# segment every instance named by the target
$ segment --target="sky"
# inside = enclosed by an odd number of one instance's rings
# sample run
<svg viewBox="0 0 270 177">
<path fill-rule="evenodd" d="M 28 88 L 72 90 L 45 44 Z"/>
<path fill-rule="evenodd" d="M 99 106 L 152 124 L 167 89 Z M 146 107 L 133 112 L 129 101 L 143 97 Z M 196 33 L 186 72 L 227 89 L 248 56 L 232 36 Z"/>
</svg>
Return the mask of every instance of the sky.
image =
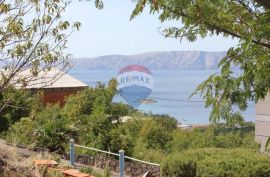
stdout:
<svg viewBox="0 0 270 177">
<path fill-rule="evenodd" d="M 130 0 L 104 0 L 104 9 L 100 10 L 96 9 L 93 2 L 85 2 L 73 1 L 69 6 L 64 14 L 64 18 L 71 21 L 78 21 L 82 23 L 80 31 L 73 33 L 69 40 L 67 52 L 71 53 L 74 58 L 87 57 L 93 57 L 116 54 L 130 55 L 154 51 L 183 51 L 192 50 L 215 51 L 223 51 L 228 49 L 233 46 L 237 45 L 237 40 L 233 40 L 230 38 L 224 38 L 221 36 L 208 37 L 203 39 L 199 39 L 195 42 L 190 42 L 186 40 L 181 41 L 171 38 L 166 38 L 160 34 L 160 28 L 164 28 L 170 26 L 181 26 L 181 22 L 173 22 L 161 23 L 158 19 L 158 15 L 153 15 L 149 14 L 149 11 L 144 11 L 141 15 L 130 21 L 130 16 L 135 5 L 135 3 Z"/>
</svg>

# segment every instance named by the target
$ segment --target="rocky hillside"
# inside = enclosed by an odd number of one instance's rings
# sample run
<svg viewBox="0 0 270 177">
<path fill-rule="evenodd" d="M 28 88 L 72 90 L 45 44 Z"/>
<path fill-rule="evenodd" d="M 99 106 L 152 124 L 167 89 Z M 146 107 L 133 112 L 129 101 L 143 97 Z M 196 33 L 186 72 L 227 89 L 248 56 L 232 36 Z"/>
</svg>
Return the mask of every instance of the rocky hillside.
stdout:
<svg viewBox="0 0 270 177">
<path fill-rule="evenodd" d="M 137 64 L 142 65 L 150 69 L 155 70 L 177 70 L 200 69 L 217 69 L 218 64 L 221 59 L 225 56 L 226 52 L 216 52 L 194 51 L 168 51 L 166 52 L 152 52 L 135 55 L 114 55 L 102 56 L 94 58 L 76 58 L 72 60 L 73 69 L 86 69 L 93 70 L 97 69 L 108 70 L 116 70 L 129 65 L 133 64 Z"/>
</svg>

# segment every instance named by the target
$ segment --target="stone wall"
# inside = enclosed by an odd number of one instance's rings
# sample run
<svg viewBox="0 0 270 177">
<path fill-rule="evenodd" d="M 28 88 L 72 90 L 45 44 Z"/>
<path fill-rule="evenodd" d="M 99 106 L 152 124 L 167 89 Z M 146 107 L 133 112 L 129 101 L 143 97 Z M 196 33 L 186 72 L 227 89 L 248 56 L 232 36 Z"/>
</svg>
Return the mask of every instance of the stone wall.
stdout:
<svg viewBox="0 0 270 177">
<path fill-rule="evenodd" d="M 83 155 L 79 155 L 75 157 L 75 161 L 82 164 L 98 167 L 103 169 L 107 167 L 111 168 L 109 169 L 115 172 L 119 172 L 119 159 L 109 158 L 105 156 L 91 156 Z M 149 170 L 152 177 L 160 177 L 160 167 L 158 166 L 142 163 L 138 162 L 130 161 L 125 160 L 124 169 L 125 167 L 125 175 L 131 176 L 133 177 L 137 177 L 145 173 Z"/>
</svg>

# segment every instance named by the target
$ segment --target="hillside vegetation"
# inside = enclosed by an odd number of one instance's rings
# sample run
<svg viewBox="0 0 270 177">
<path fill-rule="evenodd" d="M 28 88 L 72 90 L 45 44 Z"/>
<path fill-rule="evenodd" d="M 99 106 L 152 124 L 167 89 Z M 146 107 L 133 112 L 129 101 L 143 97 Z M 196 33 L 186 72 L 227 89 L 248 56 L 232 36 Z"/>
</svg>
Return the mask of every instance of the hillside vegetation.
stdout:
<svg viewBox="0 0 270 177">
<path fill-rule="evenodd" d="M 244 123 L 238 126 L 222 124 L 213 124 L 203 128 L 196 128 L 188 131 L 177 128 L 177 121 L 173 118 L 167 115 L 154 115 L 150 113 L 140 113 L 125 104 L 112 102 L 112 98 L 116 93 L 116 80 L 111 80 L 108 86 L 98 84 L 96 88 L 85 89 L 79 93 L 68 98 L 63 108 L 58 105 L 48 105 L 44 106 L 38 102 L 35 95 L 31 98 L 17 101 L 17 107 L 27 101 L 29 108 L 23 112 L 21 116 L 17 114 L 10 116 L 18 107 L 9 108 L 2 116 L 14 119 L 2 129 L 2 136 L 8 141 L 14 143 L 22 144 L 32 147 L 46 148 L 51 152 L 61 154 L 65 154 L 69 148 L 69 141 L 72 137 L 77 144 L 88 146 L 117 153 L 120 149 L 124 150 L 126 155 L 140 159 L 158 163 L 161 163 L 163 176 L 173 177 L 174 176 L 206 176 L 226 176 L 226 174 L 235 174 L 230 176 L 236 176 L 240 171 L 243 176 L 254 176 L 254 174 L 269 174 L 270 161 L 267 156 L 257 153 L 258 146 L 254 140 L 254 123 Z M 129 116 L 133 118 L 125 123 L 119 121 L 122 116 Z M 92 153 L 79 151 L 77 153 Z M 266 166 L 262 173 L 259 171 Z M 248 171 L 249 168 L 253 169 Z"/>
</svg>

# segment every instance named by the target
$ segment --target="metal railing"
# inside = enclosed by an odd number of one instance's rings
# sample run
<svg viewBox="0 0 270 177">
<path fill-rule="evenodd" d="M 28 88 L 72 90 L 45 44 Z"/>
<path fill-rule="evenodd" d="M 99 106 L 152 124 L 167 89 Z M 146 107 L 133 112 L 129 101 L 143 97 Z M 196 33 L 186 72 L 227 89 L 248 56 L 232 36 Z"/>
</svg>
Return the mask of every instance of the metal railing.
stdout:
<svg viewBox="0 0 270 177">
<path fill-rule="evenodd" d="M 75 164 L 75 147 L 83 148 L 86 149 L 91 150 L 108 154 L 113 155 L 119 157 L 119 177 L 124 177 L 124 160 L 125 158 L 131 160 L 138 162 L 155 166 L 160 166 L 160 164 L 154 163 L 149 162 L 137 159 L 130 157 L 124 155 L 124 150 L 120 150 L 119 153 L 119 154 L 106 151 L 97 149 L 96 148 L 88 147 L 76 144 L 75 144 L 73 139 L 71 139 L 70 142 L 70 163 L 73 167 Z"/>
</svg>

